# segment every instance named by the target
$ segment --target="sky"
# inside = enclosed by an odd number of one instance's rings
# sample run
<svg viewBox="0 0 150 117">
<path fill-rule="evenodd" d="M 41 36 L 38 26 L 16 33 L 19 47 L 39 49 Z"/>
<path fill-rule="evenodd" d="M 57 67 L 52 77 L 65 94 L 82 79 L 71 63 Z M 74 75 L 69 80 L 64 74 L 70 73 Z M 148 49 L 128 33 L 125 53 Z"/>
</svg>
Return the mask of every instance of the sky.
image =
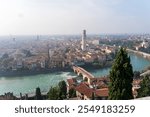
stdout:
<svg viewBox="0 0 150 117">
<path fill-rule="evenodd" d="M 141 33 L 150 33 L 150 0 L 0 0 L 0 35 L 32 35 L 39 34 L 43 35 L 52 34 L 79 34 L 85 28 L 89 34 L 108 34 Z"/>
</svg>

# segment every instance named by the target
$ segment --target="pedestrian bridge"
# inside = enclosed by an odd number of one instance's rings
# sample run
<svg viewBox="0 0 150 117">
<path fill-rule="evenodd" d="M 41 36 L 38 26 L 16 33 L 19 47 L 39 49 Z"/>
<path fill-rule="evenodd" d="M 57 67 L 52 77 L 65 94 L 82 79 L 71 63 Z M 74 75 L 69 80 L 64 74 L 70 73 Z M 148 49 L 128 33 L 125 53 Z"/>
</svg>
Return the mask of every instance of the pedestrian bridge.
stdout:
<svg viewBox="0 0 150 117">
<path fill-rule="evenodd" d="M 89 84 L 93 81 L 94 77 L 93 75 L 84 69 L 80 67 L 76 66 L 73 66 L 73 69 L 75 73 L 79 76 L 82 76 L 84 81 L 87 81 Z"/>
</svg>

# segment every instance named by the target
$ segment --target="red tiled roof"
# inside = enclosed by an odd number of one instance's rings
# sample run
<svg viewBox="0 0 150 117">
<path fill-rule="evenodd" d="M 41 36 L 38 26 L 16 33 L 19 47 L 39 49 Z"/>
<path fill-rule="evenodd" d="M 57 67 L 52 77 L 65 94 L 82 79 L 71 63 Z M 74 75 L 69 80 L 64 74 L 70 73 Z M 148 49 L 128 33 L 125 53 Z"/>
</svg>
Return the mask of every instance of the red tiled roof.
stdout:
<svg viewBox="0 0 150 117">
<path fill-rule="evenodd" d="M 70 86 L 74 84 L 75 84 L 75 79 L 73 78 L 69 78 L 71 79 L 67 79 L 68 85 Z"/>
<path fill-rule="evenodd" d="M 76 79 L 72 78 L 68 79 L 67 80 L 69 90 L 73 88 L 75 88 Z"/>
<path fill-rule="evenodd" d="M 91 97 L 92 95 L 93 89 L 89 88 L 85 83 L 82 83 L 75 88 L 77 92 L 78 91 L 80 93 L 81 93 L 87 96 L 87 97 Z"/>
<path fill-rule="evenodd" d="M 101 97 L 108 97 L 108 94 L 109 92 L 108 88 L 103 88 L 101 89 L 97 89 L 95 92 L 96 96 Z"/>
<path fill-rule="evenodd" d="M 91 84 L 95 85 L 100 88 L 107 88 L 108 86 L 108 81 L 109 83 L 108 79 L 101 77 L 103 78 L 94 78 L 91 82 Z"/>
<path fill-rule="evenodd" d="M 95 92 L 95 95 L 99 97 L 108 97 L 108 92 L 109 92 L 108 88 L 96 89 L 97 90 L 92 89 L 85 84 L 86 83 L 82 83 L 75 88 L 77 92 L 78 91 L 80 93 L 84 94 L 85 95 L 89 98 L 92 97 L 92 93 Z"/>
</svg>

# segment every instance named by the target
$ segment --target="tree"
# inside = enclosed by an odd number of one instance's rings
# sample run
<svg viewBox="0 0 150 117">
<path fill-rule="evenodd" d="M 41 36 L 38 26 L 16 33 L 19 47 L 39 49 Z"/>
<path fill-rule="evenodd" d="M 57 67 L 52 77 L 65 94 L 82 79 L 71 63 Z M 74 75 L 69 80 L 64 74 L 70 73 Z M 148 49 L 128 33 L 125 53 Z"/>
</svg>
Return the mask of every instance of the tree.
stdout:
<svg viewBox="0 0 150 117">
<path fill-rule="evenodd" d="M 76 92 L 74 88 L 71 88 L 69 91 L 69 98 L 77 97 L 76 96 Z"/>
<path fill-rule="evenodd" d="M 140 85 L 141 88 L 138 90 L 138 97 L 143 97 L 150 96 L 150 78 L 147 76 L 145 76 Z"/>
<path fill-rule="evenodd" d="M 116 100 L 124 100 L 131 99 L 133 98 L 132 91 L 133 74 L 132 66 L 130 62 L 130 57 L 128 57 L 128 55 L 126 51 L 126 50 L 121 47 L 121 48 L 118 52 L 115 59 L 110 72 L 110 76 L 109 93 L 109 99 Z"/>
<path fill-rule="evenodd" d="M 41 92 L 39 87 L 36 88 L 36 92 L 35 99 L 38 100 L 42 100 L 42 97 Z"/>
<path fill-rule="evenodd" d="M 61 81 L 58 83 L 59 91 L 60 89 L 60 94 L 59 95 L 60 99 L 65 99 L 67 96 L 67 86 L 65 81 L 63 81 L 65 80 Z"/>
<path fill-rule="evenodd" d="M 60 98 L 59 97 L 60 91 L 58 86 L 54 87 L 51 87 L 48 93 L 48 99 L 53 100 L 59 100 Z"/>
<path fill-rule="evenodd" d="M 140 77 L 140 72 L 138 71 L 134 71 L 134 79 L 139 79 Z"/>
</svg>

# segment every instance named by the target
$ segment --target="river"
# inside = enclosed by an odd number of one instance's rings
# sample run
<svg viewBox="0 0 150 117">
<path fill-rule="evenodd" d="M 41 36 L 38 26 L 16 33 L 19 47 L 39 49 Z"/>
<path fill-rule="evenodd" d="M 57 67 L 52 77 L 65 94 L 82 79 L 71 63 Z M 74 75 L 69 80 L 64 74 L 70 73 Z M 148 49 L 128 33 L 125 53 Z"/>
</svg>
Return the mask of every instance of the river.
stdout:
<svg viewBox="0 0 150 117">
<path fill-rule="evenodd" d="M 59 81 L 64 80 L 65 80 L 70 77 L 76 77 L 76 74 L 72 72 L 60 72 L 56 73 L 43 74 L 31 76 L 13 77 L 0 77 L 0 95 L 5 93 L 6 92 L 13 92 L 15 96 L 16 95 L 19 95 L 21 91 L 22 94 L 29 93 L 27 94 L 35 92 L 36 87 L 40 87 L 41 89 L 41 91 L 48 91 L 51 86 L 55 86 Z M 141 56 L 136 55 L 132 53 L 133 54 L 129 54 L 131 59 L 131 61 L 133 68 L 134 71 L 142 71 L 142 70 L 150 65 L 150 61 L 146 59 Z M 90 71 L 93 75 L 97 77 L 104 76 L 109 74 L 110 68 L 101 68 L 103 69 L 99 69 Z"/>
</svg>

